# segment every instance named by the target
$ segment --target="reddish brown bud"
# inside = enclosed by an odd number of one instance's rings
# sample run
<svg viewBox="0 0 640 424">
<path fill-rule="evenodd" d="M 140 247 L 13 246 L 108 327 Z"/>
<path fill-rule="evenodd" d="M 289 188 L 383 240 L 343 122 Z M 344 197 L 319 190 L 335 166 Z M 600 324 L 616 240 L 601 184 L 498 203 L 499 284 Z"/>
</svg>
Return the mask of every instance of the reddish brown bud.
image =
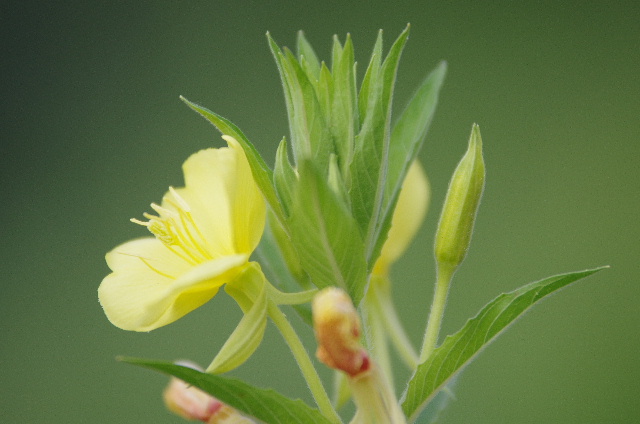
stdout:
<svg viewBox="0 0 640 424">
<path fill-rule="evenodd" d="M 315 333 L 318 344 L 316 355 L 321 362 L 334 369 L 340 370 L 353 377 L 369 369 L 369 359 L 367 353 L 360 343 L 360 320 L 351 300 L 345 292 L 335 287 L 329 287 L 318 293 L 314 298 L 312 307 Z"/>
</svg>

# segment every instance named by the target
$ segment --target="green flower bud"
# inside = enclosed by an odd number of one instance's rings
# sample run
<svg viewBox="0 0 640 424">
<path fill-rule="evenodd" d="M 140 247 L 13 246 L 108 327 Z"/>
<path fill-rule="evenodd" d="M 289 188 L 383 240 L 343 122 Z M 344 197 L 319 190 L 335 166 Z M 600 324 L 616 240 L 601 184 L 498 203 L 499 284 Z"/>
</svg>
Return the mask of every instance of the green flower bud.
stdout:
<svg viewBox="0 0 640 424">
<path fill-rule="evenodd" d="M 451 180 L 436 233 L 435 244 L 435 255 L 439 267 L 448 267 L 453 271 L 463 260 L 469 246 L 476 214 L 484 188 L 485 168 L 482 153 L 482 142 L 479 128 L 475 123 L 472 128 L 468 149 L 455 170 Z"/>
</svg>

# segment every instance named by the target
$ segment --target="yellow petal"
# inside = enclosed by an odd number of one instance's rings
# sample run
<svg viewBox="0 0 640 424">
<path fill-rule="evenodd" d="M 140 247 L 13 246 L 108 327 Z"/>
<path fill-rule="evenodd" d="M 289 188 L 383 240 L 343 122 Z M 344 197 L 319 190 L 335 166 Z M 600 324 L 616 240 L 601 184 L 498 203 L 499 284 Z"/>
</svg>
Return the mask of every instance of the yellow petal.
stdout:
<svg viewBox="0 0 640 424">
<path fill-rule="evenodd" d="M 236 156 L 236 172 L 234 180 L 235 185 L 229 193 L 233 214 L 232 226 L 234 233 L 236 252 L 252 252 L 257 246 L 263 233 L 266 219 L 266 204 L 263 196 L 255 181 L 249 164 L 243 149 L 235 139 L 229 136 L 222 136 Z"/>
<path fill-rule="evenodd" d="M 175 190 L 188 204 L 197 226 L 202 232 L 202 237 L 213 257 L 243 253 L 251 253 L 258 244 L 264 228 L 266 216 L 266 205 L 261 193 L 254 181 L 248 162 L 240 145 L 232 137 L 225 137 L 230 148 L 209 149 L 203 150 L 193 155 L 184 163 L 185 187 Z M 171 197 L 170 192 L 166 197 Z"/>
<path fill-rule="evenodd" d="M 405 251 L 421 226 L 427 211 L 430 194 L 430 190 L 427 178 L 421 166 L 418 161 L 414 161 L 410 167 L 405 178 L 392 219 L 391 227 L 378 259 L 374 267 L 374 274 L 381 275 L 387 275 L 391 264 L 395 262 Z"/>
<path fill-rule="evenodd" d="M 107 254 L 107 262 L 112 271 L 102 282 L 98 291 L 100 302 L 109 320 L 116 326 L 126 330 L 141 331 L 148 331 L 170 323 L 176 320 L 210 300 L 224 283 L 233 279 L 246 263 L 249 255 L 239 255 L 225 256 L 194 267 L 169 249 L 161 242 L 153 237 L 131 241 L 120 246 Z"/>
</svg>

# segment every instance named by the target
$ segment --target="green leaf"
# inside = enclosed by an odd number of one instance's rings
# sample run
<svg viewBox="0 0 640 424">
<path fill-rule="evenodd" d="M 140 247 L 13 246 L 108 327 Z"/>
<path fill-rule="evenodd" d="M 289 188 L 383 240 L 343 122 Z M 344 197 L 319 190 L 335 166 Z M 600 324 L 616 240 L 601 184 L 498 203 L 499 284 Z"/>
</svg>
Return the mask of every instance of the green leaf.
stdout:
<svg viewBox="0 0 640 424">
<path fill-rule="evenodd" d="M 262 288 L 254 303 L 243 317 L 234 331 L 224 344 L 206 371 L 210 373 L 220 374 L 233 370 L 245 362 L 253 354 L 260 344 L 263 338 L 266 326 L 267 308 L 267 298 L 264 277 L 259 270 L 260 275 L 252 277 L 262 279 Z M 245 277 L 250 278 L 246 273 Z"/>
<path fill-rule="evenodd" d="M 387 176 L 381 216 L 373 245 L 371 256 L 373 264 L 378 256 L 387 237 L 398 196 L 410 164 L 416 157 L 422 146 L 429 126 L 435 111 L 439 93 L 446 73 L 446 62 L 441 62 L 441 64 L 427 76 L 410 101 L 394 127 L 391 136 Z"/>
<path fill-rule="evenodd" d="M 316 54 L 314 50 L 310 44 L 305 37 L 303 31 L 299 31 L 297 38 L 297 53 L 299 59 L 304 58 L 312 75 L 317 79 L 319 78 L 320 70 L 320 63 Z"/>
<path fill-rule="evenodd" d="M 304 161 L 299 168 L 299 182 L 294 203 L 294 209 L 288 222 L 291 239 L 299 255 L 302 266 L 318 288 L 337 286 L 346 290 L 357 305 L 363 297 L 366 280 L 366 264 L 364 254 L 364 247 L 357 224 L 346 206 L 321 177 L 311 161 Z"/>
<path fill-rule="evenodd" d="M 278 67 L 285 92 L 285 98 L 287 105 L 292 146 L 296 165 L 300 160 L 312 158 L 322 170 L 326 170 L 330 154 L 333 150 L 333 144 L 327 123 L 327 118 L 324 114 L 317 96 L 315 84 L 316 77 L 308 75 L 292 53 L 287 49 L 281 50 L 268 34 L 270 46 Z"/>
<path fill-rule="evenodd" d="M 371 268 L 377 258 L 373 256 L 375 250 L 377 238 L 385 218 L 382 213 L 389 154 L 391 109 L 393 92 L 400 56 L 408 37 L 409 27 L 407 27 L 395 41 L 380 68 L 376 68 L 377 64 L 373 57 L 360 93 L 361 128 L 356 138 L 356 145 L 350 170 L 352 180 L 351 193 L 353 212 L 365 237 L 367 260 Z M 381 50 L 381 43 L 376 43 L 375 52 Z M 363 102 L 367 105 L 363 111 Z"/>
<path fill-rule="evenodd" d="M 339 49 L 340 45 L 336 36 L 334 40 L 334 59 L 332 65 L 333 87 L 333 95 L 331 101 L 330 123 L 341 170 L 345 181 L 349 179 L 348 171 L 353 154 L 355 135 L 359 130 L 355 74 L 355 64 L 353 42 L 348 34 L 344 47 Z"/>
<path fill-rule="evenodd" d="M 554 276 L 526 285 L 512 292 L 500 295 L 484 307 L 477 316 L 469 320 L 462 329 L 453 335 L 448 336 L 444 341 L 429 357 L 424 363 L 420 364 L 412 377 L 402 398 L 402 407 L 410 422 L 414 421 L 423 409 L 440 389 L 465 366 L 474 359 L 481 350 L 490 343 L 517 318 L 532 306 L 546 296 L 578 280 L 588 276 L 607 267 L 602 267 L 593 269 Z"/>
<path fill-rule="evenodd" d="M 200 114 L 217 128 L 222 134 L 234 137 L 242 146 L 252 171 L 253 176 L 264 197 L 274 211 L 279 220 L 284 221 L 282 209 L 278 201 L 272 182 L 272 172 L 259 153 L 253 145 L 236 125 L 230 121 L 203 107 L 192 102 L 181 96 L 180 99 L 188 105 L 193 110 Z"/>
<path fill-rule="evenodd" d="M 389 165 L 386 188 L 386 198 L 390 199 L 395 192 L 399 191 L 409 166 L 416 157 L 421 148 L 435 111 L 440 90 L 446 74 L 447 64 L 443 61 L 429 74 L 421 84 L 394 125 L 391 137 L 391 147 L 389 155 Z"/>
<path fill-rule="evenodd" d="M 298 181 L 295 170 L 293 168 L 288 158 L 288 155 L 286 139 L 283 138 L 280 143 L 277 150 L 274 171 L 274 184 L 278 197 L 280 200 L 285 214 L 289 217 L 292 204 L 293 193 Z"/>
<path fill-rule="evenodd" d="M 361 122 L 370 107 L 369 100 L 372 90 L 372 81 L 377 80 L 377 74 L 379 70 L 382 59 L 382 45 L 383 41 L 381 29 L 378 34 L 366 72 L 362 82 L 359 94 L 359 103 L 358 101 L 360 121 Z"/>
<path fill-rule="evenodd" d="M 334 85 L 333 76 L 323 61 L 322 63 L 320 73 L 316 88 L 318 99 L 322 112 L 330 122 L 333 118 L 331 115 L 331 105 L 333 101 L 334 91 Z"/>
<path fill-rule="evenodd" d="M 168 362 L 148 360 L 135 358 L 119 358 L 120 361 L 147 368 L 174 376 L 210 394 L 226 404 L 246 414 L 254 417 L 266 423 L 273 424 L 331 424 L 329 420 L 322 416 L 318 410 L 310 407 L 300 400 L 292 400 L 270 389 L 257 388 L 241 381 L 205 373 L 183 366 Z"/>
</svg>

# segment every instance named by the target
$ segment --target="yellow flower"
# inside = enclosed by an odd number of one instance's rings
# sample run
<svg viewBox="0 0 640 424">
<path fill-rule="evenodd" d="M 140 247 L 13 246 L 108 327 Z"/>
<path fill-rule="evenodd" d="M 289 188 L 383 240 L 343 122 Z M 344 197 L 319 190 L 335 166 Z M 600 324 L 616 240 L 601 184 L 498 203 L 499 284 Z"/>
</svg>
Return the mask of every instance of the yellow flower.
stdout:
<svg viewBox="0 0 640 424">
<path fill-rule="evenodd" d="M 373 270 L 373 275 L 387 276 L 389 272 L 389 267 L 403 254 L 421 226 L 427 210 L 430 196 L 430 187 L 426 176 L 418 161 L 414 161 L 408 171 L 402 186 L 392 220 L 391 227 L 378 259 Z"/>
<path fill-rule="evenodd" d="M 191 156 L 183 165 L 185 188 L 170 188 L 160 205 L 151 204 L 158 216 L 144 213 L 147 222 L 131 219 L 136 223 L 146 226 L 156 237 L 133 240 L 117 247 L 106 255 L 106 261 L 112 272 L 102 282 L 98 291 L 100 302 L 109 320 L 116 326 L 126 330 L 147 331 L 169 324 L 209 301 L 225 283 L 235 282 L 247 265 L 250 256 L 260 240 L 265 224 L 266 206 L 262 195 L 253 179 L 250 168 L 241 146 L 231 136 L 223 136 L 229 147 L 203 150 Z"/>
</svg>

